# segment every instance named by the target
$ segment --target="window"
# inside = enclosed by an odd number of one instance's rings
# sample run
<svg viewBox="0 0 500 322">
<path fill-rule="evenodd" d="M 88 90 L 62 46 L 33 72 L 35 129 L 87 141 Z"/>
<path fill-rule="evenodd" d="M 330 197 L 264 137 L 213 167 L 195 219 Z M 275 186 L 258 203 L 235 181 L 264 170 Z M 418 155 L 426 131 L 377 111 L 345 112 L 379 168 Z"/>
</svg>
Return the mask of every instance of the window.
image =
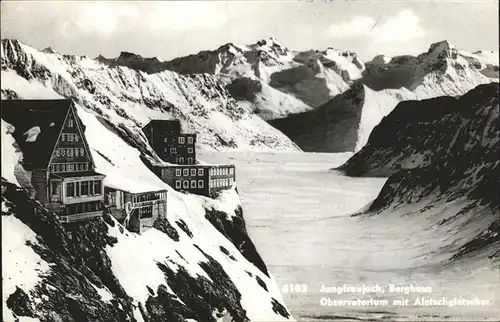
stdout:
<svg viewBox="0 0 500 322">
<path fill-rule="evenodd" d="M 183 174 L 184 176 L 188 176 L 189 174 L 189 169 L 183 169 Z"/>
<path fill-rule="evenodd" d="M 73 120 L 70 118 L 68 118 L 68 127 L 73 127 L 74 125 Z"/>
<path fill-rule="evenodd" d="M 196 180 L 191 180 L 191 188 L 196 188 Z"/>
<path fill-rule="evenodd" d="M 85 155 L 84 150 L 83 148 L 80 148 L 80 155 L 83 156 Z"/>
<path fill-rule="evenodd" d="M 88 170 L 89 166 L 89 164 L 87 163 L 85 163 L 85 170 Z"/>
<path fill-rule="evenodd" d="M 193 158 L 192 157 L 188 157 L 188 164 L 193 164 Z"/>
<path fill-rule="evenodd" d="M 204 174 L 204 169 L 198 169 L 198 176 L 203 176 Z"/>
<path fill-rule="evenodd" d="M 167 143 L 168 139 L 168 138 L 165 137 L 164 139 L 164 143 Z"/>
<path fill-rule="evenodd" d="M 69 157 L 73 157 L 73 151 L 74 153 L 73 149 L 68 149 L 68 155 Z"/>
<path fill-rule="evenodd" d="M 193 137 L 188 137 L 187 141 L 189 145 L 190 144 L 193 144 Z"/>
<path fill-rule="evenodd" d="M 173 154 L 177 153 L 177 152 L 175 147 L 171 147 L 173 148 L 170 148 L 170 153 L 175 153 Z"/>
<path fill-rule="evenodd" d="M 65 154 L 65 149 L 60 149 L 61 156 L 65 156 L 66 152 Z"/>
<path fill-rule="evenodd" d="M 62 133 L 64 134 L 61 134 L 61 141 L 65 141 L 66 139 L 66 134 Z"/>
<path fill-rule="evenodd" d="M 179 160 L 178 163 L 180 164 L 184 164 L 184 157 L 179 157 L 178 160 Z"/>
<path fill-rule="evenodd" d="M 184 144 L 185 142 L 185 137 L 178 137 L 178 143 L 180 144 Z"/>
<path fill-rule="evenodd" d="M 193 153 L 193 147 L 192 149 L 191 147 L 187 149 L 188 153 Z"/>
<path fill-rule="evenodd" d="M 80 197 L 80 182 L 75 182 L 75 197 Z"/>
<path fill-rule="evenodd" d="M 79 151 L 80 151 L 77 147 L 74 152 L 76 157 L 79 157 Z"/>
<path fill-rule="evenodd" d="M 101 181 L 99 180 L 95 180 L 93 186 L 94 184 L 94 195 L 101 195 L 102 189 Z"/>
<path fill-rule="evenodd" d="M 204 184 L 203 180 L 198 180 L 198 186 L 199 188 L 203 188 L 204 186 Z"/>
<path fill-rule="evenodd" d="M 180 180 L 176 180 L 175 183 L 175 187 L 176 189 L 180 189 L 181 187 L 181 181 Z"/>
<path fill-rule="evenodd" d="M 191 169 L 190 174 L 191 172 L 191 176 L 196 176 L 196 169 Z"/>
<path fill-rule="evenodd" d="M 52 194 L 53 195 L 57 195 L 58 193 L 57 189 L 58 187 L 57 182 L 52 182 L 51 188 Z"/>
<path fill-rule="evenodd" d="M 175 172 L 175 176 L 179 176 L 178 177 L 182 175 L 182 170 L 180 169 L 176 169 Z"/>
<path fill-rule="evenodd" d="M 81 195 L 89 195 L 89 183 L 88 181 L 84 181 L 80 183 L 81 185 Z"/>
<path fill-rule="evenodd" d="M 68 164 L 67 167 L 68 169 L 66 170 L 70 171 L 74 171 L 74 165 L 72 164 Z"/>
<path fill-rule="evenodd" d="M 230 168 L 230 173 L 231 175 L 234 174 L 234 168 Z"/>
<path fill-rule="evenodd" d="M 79 135 L 77 134 L 75 134 L 74 137 L 75 142 L 79 142 Z"/>
<path fill-rule="evenodd" d="M 55 154 L 58 158 L 60 155 L 60 150 L 58 149 L 56 149 Z"/>
<path fill-rule="evenodd" d="M 139 209 L 140 218 L 151 218 L 152 216 L 152 208 L 151 206 L 147 206 Z"/>
<path fill-rule="evenodd" d="M 68 142 L 72 142 L 73 140 L 73 135 L 71 134 L 67 134 L 67 140 Z"/>
<path fill-rule="evenodd" d="M 233 178 L 229 178 L 229 185 L 232 185 L 234 181 L 233 182 Z"/>
<path fill-rule="evenodd" d="M 67 183 L 66 186 L 66 193 L 67 197 L 74 197 L 75 195 L 75 187 L 74 183 L 70 182 L 72 183 Z"/>
<path fill-rule="evenodd" d="M 185 180 L 184 182 L 183 180 L 183 188 L 185 189 L 189 188 L 189 181 Z"/>
</svg>

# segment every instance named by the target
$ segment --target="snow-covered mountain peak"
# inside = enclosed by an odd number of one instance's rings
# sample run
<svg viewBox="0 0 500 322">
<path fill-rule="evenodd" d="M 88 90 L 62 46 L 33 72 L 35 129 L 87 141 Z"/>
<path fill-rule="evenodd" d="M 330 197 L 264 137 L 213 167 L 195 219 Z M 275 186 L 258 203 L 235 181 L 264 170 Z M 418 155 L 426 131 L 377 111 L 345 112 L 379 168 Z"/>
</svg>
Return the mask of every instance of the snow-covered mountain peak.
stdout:
<svg viewBox="0 0 500 322">
<path fill-rule="evenodd" d="M 256 46 L 258 50 L 269 51 L 279 56 L 284 56 L 288 55 L 289 51 L 287 47 L 285 46 L 275 38 L 273 37 L 268 37 L 270 38 L 260 40 L 253 46 Z"/>
</svg>

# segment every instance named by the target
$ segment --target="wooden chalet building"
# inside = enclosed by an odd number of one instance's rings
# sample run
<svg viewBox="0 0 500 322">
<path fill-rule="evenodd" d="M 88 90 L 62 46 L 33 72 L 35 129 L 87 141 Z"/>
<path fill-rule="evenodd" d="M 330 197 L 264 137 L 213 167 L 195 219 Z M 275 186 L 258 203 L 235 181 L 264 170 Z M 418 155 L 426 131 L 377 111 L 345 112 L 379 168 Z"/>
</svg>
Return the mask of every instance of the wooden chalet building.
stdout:
<svg viewBox="0 0 500 322">
<path fill-rule="evenodd" d="M 196 141 L 196 134 L 185 134 L 181 133 L 181 126 L 179 120 L 151 120 L 143 129 L 143 130 L 149 143 L 161 159 L 166 162 L 176 164 L 196 164 L 196 159 L 195 147 Z"/>
<path fill-rule="evenodd" d="M 35 198 L 51 210 L 58 214 L 63 223 L 69 223 L 101 217 L 103 210 L 104 191 L 103 180 L 105 175 L 95 172 L 95 164 L 85 137 L 85 127 L 78 117 L 75 106 L 71 100 L 63 99 L 59 100 L 1 100 L 1 119 L 15 127 L 13 135 L 23 155 L 23 168 L 31 172 L 31 184 L 35 191 Z"/>
<path fill-rule="evenodd" d="M 167 190 L 142 189 L 139 187 L 132 186 L 127 190 L 105 186 L 105 204 L 112 215 L 124 226 L 132 232 L 141 233 L 152 227 L 155 221 L 159 218 L 165 218 L 167 210 Z"/>
</svg>

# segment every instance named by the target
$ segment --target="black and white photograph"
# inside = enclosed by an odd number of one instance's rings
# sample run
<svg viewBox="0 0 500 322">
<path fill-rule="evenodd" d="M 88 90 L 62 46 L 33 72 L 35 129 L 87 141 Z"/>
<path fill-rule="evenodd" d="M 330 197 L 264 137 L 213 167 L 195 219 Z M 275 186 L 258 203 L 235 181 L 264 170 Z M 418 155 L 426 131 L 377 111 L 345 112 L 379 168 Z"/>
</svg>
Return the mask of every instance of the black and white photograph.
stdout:
<svg viewBox="0 0 500 322">
<path fill-rule="evenodd" d="M 12 1 L 1 1 L 1 152 L 2 322 L 327 322 L 500 321 L 500 169 L 499 0 L 446 0 L 94 1 Z"/>
</svg>

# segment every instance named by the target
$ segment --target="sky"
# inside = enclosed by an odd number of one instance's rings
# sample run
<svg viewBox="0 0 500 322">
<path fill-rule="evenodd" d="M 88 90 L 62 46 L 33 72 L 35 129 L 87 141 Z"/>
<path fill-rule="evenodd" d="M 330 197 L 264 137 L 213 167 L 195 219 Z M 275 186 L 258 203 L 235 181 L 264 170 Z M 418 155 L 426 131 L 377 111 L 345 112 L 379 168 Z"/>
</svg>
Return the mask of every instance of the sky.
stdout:
<svg viewBox="0 0 500 322">
<path fill-rule="evenodd" d="M 472 52 L 478 50 L 498 50 L 499 44 L 498 0 L 440 1 L 407 1 L 304 0 L 300 1 L 188 1 L 149 2 L 117 1 L 112 2 L 28 1 L 1 1 L 1 38 L 13 38 L 39 49 L 50 47 L 61 53 L 78 55 L 116 57 L 122 51 L 132 52 L 147 57 L 155 56 L 165 60 L 210 49 L 215 49 L 226 43 L 249 44 L 273 36 L 290 49 L 296 50 L 325 49 L 329 47 L 356 52 L 365 62 L 379 54 L 391 56 L 402 54 L 416 54 L 426 51 L 433 42 L 447 40 L 459 49 Z"/>
</svg>

